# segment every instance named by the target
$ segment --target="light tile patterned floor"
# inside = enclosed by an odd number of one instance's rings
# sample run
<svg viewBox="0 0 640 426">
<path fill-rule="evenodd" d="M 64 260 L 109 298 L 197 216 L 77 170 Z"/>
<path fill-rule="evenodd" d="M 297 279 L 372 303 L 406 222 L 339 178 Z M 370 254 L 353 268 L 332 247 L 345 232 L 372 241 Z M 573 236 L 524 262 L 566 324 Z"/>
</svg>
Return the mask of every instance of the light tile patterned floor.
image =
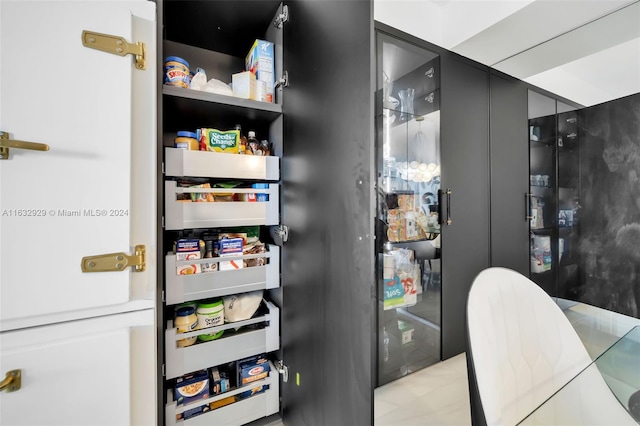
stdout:
<svg viewBox="0 0 640 426">
<path fill-rule="evenodd" d="M 469 397 L 465 353 L 419 371 L 376 389 L 374 393 L 374 426 L 464 426 L 471 425 L 469 403 Z M 593 359 L 600 354 L 635 325 L 640 325 L 640 319 L 631 318 L 588 305 L 558 299 L 559 305 L 572 323 Z"/>
</svg>

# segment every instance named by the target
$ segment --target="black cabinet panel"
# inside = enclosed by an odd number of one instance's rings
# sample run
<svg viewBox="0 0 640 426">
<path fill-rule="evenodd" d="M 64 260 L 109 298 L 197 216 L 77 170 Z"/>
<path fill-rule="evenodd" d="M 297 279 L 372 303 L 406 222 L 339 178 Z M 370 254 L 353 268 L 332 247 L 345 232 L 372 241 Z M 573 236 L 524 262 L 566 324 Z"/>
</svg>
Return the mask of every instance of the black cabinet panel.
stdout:
<svg viewBox="0 0 640 426">
<path fill-rule="evenodd" d="M 374 113 L 373 108 L 372 55 L 373 13 L 370 1 L 287 1 L 291 19 L 284 26 L 284 69 L 288 72 L 290 84 L 283 90 L 284 138 L 282 169 L 282 223 L 290 227 L 289 242 L 283 247 L 282 260 L 283 306 L 282 333 L 285 362 L 289 368 L 289 382 L 283 383 L 282 394 L 285 425 L 365 425 L 373 423 L 373 296 L 374 275 L 373 252 L 372 182 Z"/>
<path fill-rule="evenodd" d="M 490 133 L 491 149 L 491 265 L 510 268 L 528 276 L 529 272 L 529 240 L 528 236 L 529 226 L 526 194 L 529 188 L 528 155 L 528 109 L 527 86 L 522 82 L 511 77 L 492 72 L 490 81 L 491 101 Z"/>
<path fill-rule="evenodd" d="M 452 190 L 450 208 L 452 224 L 442 226 L 442 358 L 446 359 L 466 351 L 465 318 L 467 295 L 473 280 L 478 273 L 489 266 L 489 123 L 488 68 L 480 66 L 475 66 L 457 55 L 444 52 L 441 57 L 441 151 L 443 167 L 442 172 L 442 188 Z"/>
</svg>

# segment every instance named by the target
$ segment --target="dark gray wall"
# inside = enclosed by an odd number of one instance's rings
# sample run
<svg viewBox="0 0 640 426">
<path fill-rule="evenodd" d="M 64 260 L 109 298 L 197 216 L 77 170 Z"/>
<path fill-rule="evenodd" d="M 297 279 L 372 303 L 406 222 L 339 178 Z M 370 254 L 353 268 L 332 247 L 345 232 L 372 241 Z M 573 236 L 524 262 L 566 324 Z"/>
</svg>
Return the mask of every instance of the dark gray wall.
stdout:
<svg viewBox="0 0 640 426">
<path fill-rule="evenodd" d="M 282 164 L 282 223 L 290 226 L 290 237 L 283 249 L 283 286 L 282 335 L 285 361 L 289 368 L 289 382 L 283 384 L 284 422 L 288 425 L 368 425 L 373 423 L 373 352 L 374 313 L 373 214 L 371 173 L 373 164 L 373 39 L 372 3 L 368 1 L 287 1 L 291 20 L 284 26 L 284 69 L 288 71 L 291 85 L 283 90 L 284 130 L 285 134 Z M 296 374 L 300 374 L 300 383 L 296 384 Z"/>
<path fill-rule="evenodd" d="M 441 57 L 441 131 L 442 189 L 450 188 L 452 192 L 450 209 L 453 223 L 449 226 L 442 224 L 442 358 L 446 359 L 466 351 L 466 301 L 471 284 L 478 273 L 489 266 L 490 222 L 489 213 L 489 111 L 488 68 L 472 62 L 450 52 L 442 52 Z"/>
<path fill-rule="evenodd" d="M 581 287 L 571 290 L 578 300 L 624 314 L 640 318 L 640 93 L 581 110 L 579 116 L 581 130 L 579 134 L 581 179 L 580 239 L 579 246 L 582 263 L 580 267 Z"/>
<path fill-rule="evenodd" d="M 490 153 L 491 173 L 491 266 L 507 267 L 529 277 L 529 222 L 526 218 L 528 213 L 525 195 L 529 190 L 528 143 L 527 86 L 522 81 L 492 70 L 490 80 L 490 131 L 491 149 Z"/>
</svg>

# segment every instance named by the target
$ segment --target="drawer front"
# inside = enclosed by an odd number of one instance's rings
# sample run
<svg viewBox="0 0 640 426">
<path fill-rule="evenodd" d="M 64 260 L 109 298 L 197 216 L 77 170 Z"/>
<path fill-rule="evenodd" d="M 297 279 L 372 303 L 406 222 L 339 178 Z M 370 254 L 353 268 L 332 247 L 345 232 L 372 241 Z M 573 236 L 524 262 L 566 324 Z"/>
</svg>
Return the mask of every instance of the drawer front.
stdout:
<svg viewBox="0 0 640 426">
<path fill-rule="evenodd" d="M 17 391 L 0 393 L 0 425 L 106 425 L 153 424 L 155 420 L 155 368 L 154 317 L 152 309 L 133 313 L 124 314 L 1 333 L 0 366 L 2 378 L 8 370 L 20 369 L 22 378 L 21 388 Z"/>
<path fill-rule="evenodd" d="M 199 370 L 259 354 L 271 352 L 278 350 L 280 346 L 279 309 L 272 303 L 266 302 L 269 312 L 266 316 L 267 326 L 262 329 L 254 330 L 227 337 L 222 337 L 216 340 L 198 343 L 187 347 L 178 347 L 176 341 L 189 335 L 177 333 L 175 328 L 168 327 L 165 332 L 166 374 L 167 379 L 172 379 Z M 189 333 L 192 334 L 203 333 L 203 330 Z M 209 332 L 215 332 L 216 327 L 211 327 Z M 241 320 L 238 325 L 242 324 Z"/>
<path fill-rule="evenodd" d="M 175 181 L 166 181 L 165 186 L 165 229 L 170 230 L 176 230 L 198 228 L 210 228 L 240 226 L 275 225 L 279 224 L 279 186 L 275 184 L 270 184 L 268 189 L 208 190 L 204 190 L 200 192 L 253 193 L 263 193 L 268 195 L 268 201 L 264 202 L 182 202 L 176 201 L 177 194 L 189 192 L 183 188 L 178 188 Z"/>
<path fill-rule="evenodd" d="M 232 390 L 205 400 L 195 402 L 186 406 L 178 406 L 174 400 L 170 390 L 167 395 L 167 404 L 165 408 L 167 426 L 172 426 L 178 423 L 176 419 L 178 414 L 201 405 L 208 405 L 213 402 L 222 400 L 260 386 L 268 385 L 269 389 L 264 392 L 248 398 L 240 400 L 230 404 L 185 420 L 185 424 L 189 426 L 204 425 L 240 425 L 277 413 L 279 409 L 279 392 L 280 380 L 279 375 L 272 363 L 270 363 L 270 372 L 268 377 L 237 389 Z"/>
<path fill-rule="evenodd" d="M 280 247 L 273 245 L 268 245 L 268 252 L 258 255 L 249 255 L 225 258 L 224 260 L 233 259 L 253 258 L 258 256 L 268 258 L 268 265 L 249 267 L 236 270 L 210 272 L 190 275 L 177 275 L 176 269 L 178 264 L 175 254 L 166 255 L 165 261 L 166 271 L 166 300 L 168 304 L 177 304 L 185 302 L 239 293 L 276 288 L 280 286 Z M 219 258 L 204 259 L 190 261 L 187 263 L 202 263 L 223 260 Z"/>
</svg>

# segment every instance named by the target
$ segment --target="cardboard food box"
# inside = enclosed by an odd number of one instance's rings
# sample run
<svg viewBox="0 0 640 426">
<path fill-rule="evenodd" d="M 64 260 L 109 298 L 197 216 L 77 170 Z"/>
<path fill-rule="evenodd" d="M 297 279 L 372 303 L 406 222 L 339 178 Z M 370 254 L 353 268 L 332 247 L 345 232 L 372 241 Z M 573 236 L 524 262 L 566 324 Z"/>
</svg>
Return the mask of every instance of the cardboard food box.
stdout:
<svg viewBox="0 0 640 426">
<path fill-rule="evenodd" d="M 249 71 L 243 71 L 245 72 L 237 73 L 232 75 L 232 90 L 235 97 L 260 101 L 266 101 L 266 86 L 264 81 L 257 80 L 255 74 Z"/>
<path fill-rule="evenodd" d="M 201 240 L 197 239 L 178 239 L 176 242 L 176 261 L 192 260 L 196 260 L 201 258 Z"/>
<path fill-rule="evenodd" d="M 238 399 L 240 400 L 251 397 L 258 394 L 262 393 L 269 389 L 269 385 L 262 385 L 253 388 L 247 391 L 238 394 Z"/>
<path fill-rule="evenodd" d="M 243 359 L 237 361 L 237 368 L 238 386 L 242 386 L 252 382 L 266 378 L 270 370 L 270 366 L 266 357 L 266 355 L 262 354 Z"/>
<path fill-rule="evenodd" d="M 178 406 L 179 405 L 188 404 L 194 401 L 208 399 L 209 397 L 209 377 L 206 370 L 201 370 L 196 372 L 185 375 L 177 379 L 174 394 L 174 398 Z"/>
<path fill-rule="evenodd" d="M 229 376 L 227 372 L 218 368 L 219 367 L 215 367 L 210 370 L 211 392 L 212 395 L 217 395 L 226 392 L 231 389 L 230 383 Z"/>
<path fill-rule="evenodd" d="M 239 256 L 243 254 L 243 248 L 244 238 L 229 238 L 227 239 L 221 239 L 219 242 L 219 257 L 232 256 Z M 219 271 L 242 269 L 243 267 L 243 262 L 241 258 L 240 260 L 222 261 L 219 262 Z"/>
<path fill-rule="evenodd" d="M 275 99 L 274 93 L 275 91 L 274 86 L 275 80 L 274 76 L 275 72 L 274 65 L 274 44 L 270 42 L 257 39 L 249 51 L 245 59 L 245 70 L 254 74 L 259 82 L 263 82 L 265 89 L 264 101 L 273 103 Z M 235 82 L 234 89 L 235 91 Z"/>
<path fill-rule="evenodd" d="M 197 133 L 200 144 L 200 150 L 205 151 L 210 151 L 228 153 L 238 154 L 239 150 L 239 145 L 240 135 L 238 130 L 234 130 L 222 131 L 217 129 L 203 128 L 198 130 Z"/>
</svg>

